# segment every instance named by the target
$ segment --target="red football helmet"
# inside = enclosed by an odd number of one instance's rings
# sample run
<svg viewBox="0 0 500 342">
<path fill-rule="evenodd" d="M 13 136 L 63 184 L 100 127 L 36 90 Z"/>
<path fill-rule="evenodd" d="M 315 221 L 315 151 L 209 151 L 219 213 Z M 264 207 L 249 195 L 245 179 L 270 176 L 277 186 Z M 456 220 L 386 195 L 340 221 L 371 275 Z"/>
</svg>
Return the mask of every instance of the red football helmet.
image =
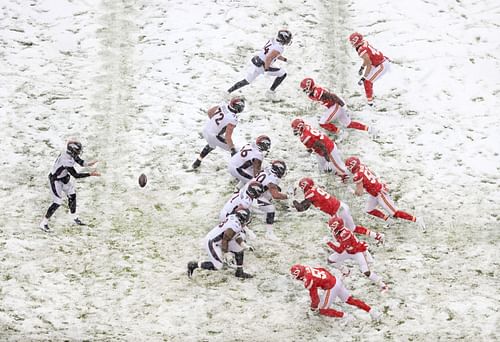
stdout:
<svg viewBox="0 0 500 342">
<path fill-rule="evenodd" d="M 300 87 L 303 91 L 304 92 L 308 94 L 312 93 L 315 87 L 315 83 L 313 79 L 311 78 L 305 78 L 301 81 L 300 86 Z"/>
<path fill-rule="evenodd" d="M 304 192 L 304 193 L 306 192 L 314 186 L 314 181 L 310 178 L 304 177 L 306 178 L 302 178 L 299 182 L 299 186 Z"/>
<path fill-rule="evenodd" d="M 363 43 L 363 37 L 360 33 L 356 32 L 354 32 L 349 36 L 349 40 L 353 47 L 357 47 Z"/>
<path fill-rule="evenodd" d="M 341 230 L 344 226 L 344 224 L 343 219 L 337 216 L 333 216 L 329 219 L 328 224 L 328 225 L 333 234 L 334 233 Z"/>
<path fill-rule="evenodd" d="M 303 120 L 299 118 L 295 118 L 292 122 L 291 125 L 294 135 L 298 135 L 302 133 L 303 129 L 305 124 Z"/>
<path fill-rule="evenodd" d="M 245 102 L 243 98 L 235 97 L 231 99 L 229 104 L 228 105 L 229 110 L 230 110 L 234 113 L 242 113 L 245 107 Z"/>
<path fill-rule="evenodd" d="M 357 172 L 359 169 L 361 163 L 358 157 L 350 156 L 352 157 L 347 158 L 345 162 L 345 165 L 350 172 L 353 173 Z"/>
<path fill-rule="evenodd" d="M 305 266 L 300 264 L 296 264 L 291 267 L 290 271 L 292 278 L 300 280 L 302 280 L 304 276 L 305 272 Z"/>
</svg>

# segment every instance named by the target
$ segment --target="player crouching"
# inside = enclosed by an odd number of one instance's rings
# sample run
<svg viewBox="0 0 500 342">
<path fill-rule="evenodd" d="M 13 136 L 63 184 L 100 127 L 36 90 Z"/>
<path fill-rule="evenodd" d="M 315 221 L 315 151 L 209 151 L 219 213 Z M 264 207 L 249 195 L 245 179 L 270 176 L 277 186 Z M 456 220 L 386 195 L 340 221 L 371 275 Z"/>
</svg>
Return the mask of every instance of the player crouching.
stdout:
<svg viewBox="0 0 500 342">
<path fill-rule="evenodd" d="M 187 266 L 187 273 L 190 278 L 196 268 L 201 268 L 207 270 L 220 270 L 225 265 L 233 268 L 236 263 L 236 271 L 235 276 L 244 279 L 254 277 L 243 271 L 244 249 L 252 250 L 253 248 L 245 243 L 241 235 L 243 228 L 250 220 L 250 213 L 249 209 L 237 208 L 233 214 L 228 216 L 225 220 L 211 230 L 207 235 L 204 244 L 210 261 L 199 262 L 195 261 L 189 262 Z"/>
</svg>

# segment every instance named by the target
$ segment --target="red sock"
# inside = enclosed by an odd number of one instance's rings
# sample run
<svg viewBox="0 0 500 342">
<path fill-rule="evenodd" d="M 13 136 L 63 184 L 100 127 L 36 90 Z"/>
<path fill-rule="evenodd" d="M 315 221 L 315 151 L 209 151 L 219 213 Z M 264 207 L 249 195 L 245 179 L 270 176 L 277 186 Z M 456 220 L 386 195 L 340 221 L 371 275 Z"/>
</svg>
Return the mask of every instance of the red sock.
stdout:
<svg viewBox="0 0 500 342">
<path fill-rule="evenodd" d="M 369 234 L 369 230 L 366 228 L 362 226 L 356 226 L 354 230 L 354 233 L 365 235 L 368 235 Z"/>
<path fill-rule="evenodd" d="M 322 316 L 323 315 L 331 317 L 343 317 L 344 313 L 336 310 L 334 309 L 320 309 L 319 312 Z"/>
<path fill-rule="evenodd" d="M 331 123 L 326 123 L 324 124 L 320 124 L 320 128 L 321 127 L 333 133 L 338 133 L 339 129 L 337 126 Z"/>
<path fill-rule="evenodd" d="M 351 296 L 347 299 L 346 303 L 357 307 L 367 312 L 369 312 L 371 308 L 369 308 L 371 307 L 361 300 Z"/>
<path fill-rule="evenodd" d="M 351 128 L 359 130 L 366 131 L 368 130 L 368 126 L 362 123 L 355 121 L 351 121 L 351 122 L 347 127 L 347 128 Z"/>
<path fill-rule="evenodd" d="M 365 93 L 368 100 L 372 100 L 373 94 L 373 83 L 368 80 L 365 79 L 364 82 Z"/>
<path fill-rule="evenodd" d="M 370 211 L 369 210 L 368 214 L 378 217 L 384 220 L 387 220 L 389 216 L 385 214 L 379 210 L 378 209 L 374 209 Z"/>
<path fill-rule="evenodd" d="M 395 212 L 394 217 L 397 218 L 398 218 L 411 221 L 414 222 L 416 221 L 416 218 L 413 216 L 403 211 L 399 211 L 399 210 Z"/>
</svg>

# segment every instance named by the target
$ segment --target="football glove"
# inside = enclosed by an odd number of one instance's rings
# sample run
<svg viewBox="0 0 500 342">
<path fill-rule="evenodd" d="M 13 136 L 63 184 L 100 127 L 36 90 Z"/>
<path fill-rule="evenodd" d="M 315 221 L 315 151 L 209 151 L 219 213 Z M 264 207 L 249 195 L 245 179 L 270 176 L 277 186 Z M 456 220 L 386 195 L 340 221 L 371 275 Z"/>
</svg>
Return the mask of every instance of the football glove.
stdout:
<svg viewBox="0 0 500 342">
<path fill-rule="evenodd" d="M 235 148 L 233 148 L 235 147 L 231 148 L 231 156 L 234 156 L 237 152 Z"/>
<path fill-rule="evenodd" d="M 366 80 L 365 77 L 361 77 L 359 81 L 358 82 L 359 87 L 360 86 L 363 85 L 364 81 Z"/>
<path fill-rule="evenodd" d="M 362 75 L 364 70 L 364 66 L 362 65 L 359 70 L 358 73 L 359 77 L 360 76 Z"/>
<path fill-rule="evenodd" d="M 231 252 L 226 252 L 225 254 L 224 252 L 223 258 L 224 264 L 225 264 L 230 267 L 234 266 L 235 265 L 235 261 L 234 254 Z"/>
</svg>

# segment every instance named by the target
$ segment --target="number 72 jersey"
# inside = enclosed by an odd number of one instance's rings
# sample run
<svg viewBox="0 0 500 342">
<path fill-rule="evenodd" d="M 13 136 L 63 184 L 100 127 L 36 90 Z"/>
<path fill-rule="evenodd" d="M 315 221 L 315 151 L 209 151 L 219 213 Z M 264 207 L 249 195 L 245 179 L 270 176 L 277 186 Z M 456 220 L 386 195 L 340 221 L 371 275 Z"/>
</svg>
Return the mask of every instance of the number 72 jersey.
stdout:
<svg viewBox="0 0 500 342">
<path fill-rule="evenodd" d="M 221 103 L 217 110 L 214 114 L 206 124 L 205 128 L 205 132 L 215 135 L 222 136 L 225 132 L 226 128 L 228 124 L 237 125 L 238 121 L 237 115 L 228 109 L 227 103 Z"/>
<path fill-rule="evenodd" d="M 353 182 L 357 184 L 358 183 L 362 182 L 364 189 L 371 195 L 375 197 L 378 196 L 379 192 L 383 190 L 387 191 L 386 185 L 380 181 L 377 177 L 369 168 L 364 165 L 360 165 L 359 170 L 354 174 L 353 178 Z"/>
</svg>

